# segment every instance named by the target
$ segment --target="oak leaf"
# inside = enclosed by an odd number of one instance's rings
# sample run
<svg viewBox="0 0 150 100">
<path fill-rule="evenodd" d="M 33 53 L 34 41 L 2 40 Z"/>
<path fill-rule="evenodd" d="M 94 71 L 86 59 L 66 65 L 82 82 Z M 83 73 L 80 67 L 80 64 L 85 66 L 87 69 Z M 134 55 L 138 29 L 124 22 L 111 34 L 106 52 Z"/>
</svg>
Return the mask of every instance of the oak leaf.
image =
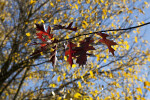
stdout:
<svg viewBox="0 0 150 100">
<path fill-rule="evenodd" d="M 77 31 L 77 27 L 73 28 L 71 27 L 73 23 L 72 21 L 68 26 L 68 27 L 60 25 L 55 25 L 53 29 L 53 30 L 66 29 L 68 30 Z"/>
<path fill-rule="evenodd" d="M 82 66 L 86 64 L 87 59 L 87 55 L 91 55 L 92 54 L 88 54 L 87 51 L 91 50 L 95 50 L 96 49 L 92 46 L 90 46 L 88 45 L 94 41 L 90 39 L 92 38 L 91 37 L 87 37 L 89 38 L 86 38 L 82 41 L 80 43 L 80 47 L 75 47 L 75 49 L 72 49 L 75 51 L 74 56 L 78 56 L 77 57 L 76 63 L 78 63 L 80 67 L 81 64 Z"/>
<path fill-rule="evenodd" d="M 99 35 L 103 38 L 99 40 L 99 42 L 106 44 L 109 50 L 109 52 L 111 52 L 114 57 L 114 52 L 115 50 L 110 46 L 114 45 L 117 45 L 117 43 L 113 41 L 106 38 L 106 37 L 110 36 L 109 35 L 101 32 L 96 34 Z"/>
<path fill-rule="evenodd" d="M 52 62 L 53 67 L 55 67 L 57 59 L 56 56 L 56 50 L 57 46 L 55 45 L 56 46 L 52 47 L 53 51 L 51 52 L 50 61 L 51 62 Z"/>
<path fill-rule="evenodd" d="M 35 34 L 39 37 L 36 37 L 40 39 L 44 42 L 48 42 L 47 41 L 43 36 L 44 35 L 48 36 L 49 39 L 52 39 L 53 38 L 53 34 L 50 33 L 51 31 L 50 25 L 47 30 L 46 32 L 42 23 L 42 25 L 36 24 L 36 29 L 41 32 Z"/>
<path fill-rule="evenodd" d="M 68 46 L 69 49 L 65 51 L 65 56 L 69 55 L 68 56 L 68 59 L 67 60 L 72 67 L 73 61 L 72 57 L 74 57 L 73 54 L 74 53 L 76 52 L 72 49 L 77 46 L 71 42 L 69 42 L 67 46 Z"/>
</svg>

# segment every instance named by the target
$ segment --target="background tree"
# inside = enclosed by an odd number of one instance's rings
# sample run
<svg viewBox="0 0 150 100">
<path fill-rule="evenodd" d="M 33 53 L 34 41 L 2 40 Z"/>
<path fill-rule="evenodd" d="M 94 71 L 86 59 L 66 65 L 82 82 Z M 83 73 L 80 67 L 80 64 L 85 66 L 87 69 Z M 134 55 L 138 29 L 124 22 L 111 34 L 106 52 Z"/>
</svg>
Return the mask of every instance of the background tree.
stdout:
<svg viewBox="0 0 150 100">
<path fill-rule="evenodd" d="M 1 13 L 0 18 L 0 56 L 0 91 L 1 99 L 28 99 L 55 98 L 59 99 L 64 98 L 69 98 L 106 99 L 147 99 L 148 97 L 150 83 L 148 79 L 149 75 L 149 69 L 150 53 L 148 42 L 142 38 L 144 32 L 139 29 L 141 28 L 117 31 L 107 31 L 106 34 L 109 34 L 109 39 L 115 41 L 118 45 L 112 46 L 115 50 L 115 56 L 112 55 L 106 45 L 99 42 L 100 36 L 96 34 L 91 34 L 92 32 L 96 32 L 104 30 L 120 29 L 143 24 L 149 19 L 145 20 L 139 18 L 146 8 L 148 8 L 148 1 L 128 0 L 98 0 L 92 1 L 88 0 L 84 1 L 80 0 L 77 1 L 71 0 L 3 0 L 0 3 L 0 9 Z M 79 66 L 77 59 L 72 60 L 74 63 L 71 68 L 67 60 L 67 56 L 65 56 L 65 51 L 68 50 L 67 44 L 69 40 L 80 48 L 81 43 L 79 41 L 91 36 L 94 41 L 91 45 L 96 49 L 87 52 L 93 55 L 89 55 L 85 65 Z M 43 43 L 36 34 L 35 24 L 39 24 L 44 23 L 47 29 L 49 24 L 51 27 L 51 34 L 53 34 L 52 40 L 56 39 L 59 41 L 48 47 L 49 49 L 33 55 L 37 50 L 41 50 L 41 45 L 39 43 L 47 44 L 48 41 Z M 72 22 L 74 22 L 72 26 L 77 27 L 77 31 L 67 30 L 63 29 L 55 30 L 59 27 L 54 25 L 68 26 Z M 57 61 L 54 68 L 50 60 L 51 54 L 54 50 L 54 45 L 57 45 L 56 52 Z M 47 39 L 48 35 L 43 37 Z"/>
</svg>

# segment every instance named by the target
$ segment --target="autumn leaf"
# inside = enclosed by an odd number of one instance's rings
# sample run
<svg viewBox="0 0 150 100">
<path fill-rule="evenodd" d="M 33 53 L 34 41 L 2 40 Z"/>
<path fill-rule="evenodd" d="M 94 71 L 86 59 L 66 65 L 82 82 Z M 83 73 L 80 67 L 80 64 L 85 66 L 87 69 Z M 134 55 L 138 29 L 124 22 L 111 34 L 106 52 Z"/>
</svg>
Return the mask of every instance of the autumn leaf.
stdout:
<svg viewBox="0 0 150 100">
<path fill-rule="evenodd" d="M 69 30 L 76 31 L 77 29 L 77 27 L 73 28 L 71 28 L 71 27 L 73 23 L 72 21 L 68 26 L 68 27 L 65 28 Z"/>
<path fill-rule="evenodd" d="M 49 39 L 52 39 L 53 38 L 53 34 L 50 34 L 51 29 L 50 26 L 48 28 L 46 32 L 42 23 L 42 25 L 36 24 L 36 29 L 41 32 L 35 34 L 39 37 L 36 37 L 40 39 L 44 42 L 48 42 L 47 41 L 43 36 L 44 35 L 48 36 Z"/>
<path fill-rule="evenodd" d="M 71 22 L 68 26 L 68 27 L 60 25 L 55 25 L 53 29 L 54 30 L 65 29 L 75 31 L 77 31 L 77 27 L 73 28 L 70 27 L 72 26 L 73 22 Z"/>
<path fill-rule="evenodd" d="M 39 54 L 44 51 L 46 51 L 47 47 L 46 45 L 42 46 L 41 45 L 40 49 L 35 50 L 30 56 L 35 56 Z"/>
<path fill-rule="evenodd" d="M 52 47 L 53 51 L 51 52 L 50 61 L 51 62 L 52 62 L 53 67 L 55 67 L 57 58 L 56 57 L 56 50 L 57 46 Z"/>
<path fill-rule="evenodd" d="M 67 50 L 66 49 L 65 56 L 69 55 L 69 56 L 67 60 L 72 67 L 73 61 L 72 56 L 73 58 L 73 53 L 74 53 L 76 52 L 71 49 L 74 47 L 76 47 L 76 45 L 71 42 L 69 42 L 67 46 L 70 48 Z"/>
<path fill-rule="evenodd" d="M 36 26 L 36 30 L 45 32 L 45 30 L 43 24 L 35 24 Z"/>
<path fill-rule="evenodd" d="M 110 36 L 107 34 L 105 34 L 101 32 L 96 34 L 99 35 L 104 39 L 106 39 L 106 37 Z"/>
<path fill-rule="evenodd" d="M 86 38 L 84 40 L 80 42 L 80 47 L 75 47 L 77 48 L 73 49 L 75 51 L 74 56 L 78 56 L 77 57 L 76 63 L 78 63 L 80 67 L 80 65 L 85 65 L 87 60 L 87 55 L 92 55 L 87 53 L 86 52 L 90 50 L 94 50 L 96 49 L 92 46 L 90 46 L 88 45 L 94 41 L 90 39 L 92 38 L 90 37 Z"/>
<path fill-rule="evenodd" d="M 150 82 L 146 81 L 144 82 L 144 86 L 150 86 Z"/>
<path fill-rule="evenodd" d="M 109 50 L 109 53 L 110 51 L 113 55 L 114 57 L 114 52 L 115 50 L 110 46 L 115 45 L 117 45 L 117 43 L 113 41 L 106 38 L 107 37 L 110 35 L 103 33 L 99 32 L 101 33 L 97 33 L 97 35 L 99 35 L 103 38 L 98 41 L 105 44 L 106 44 Z"/>
</svg>

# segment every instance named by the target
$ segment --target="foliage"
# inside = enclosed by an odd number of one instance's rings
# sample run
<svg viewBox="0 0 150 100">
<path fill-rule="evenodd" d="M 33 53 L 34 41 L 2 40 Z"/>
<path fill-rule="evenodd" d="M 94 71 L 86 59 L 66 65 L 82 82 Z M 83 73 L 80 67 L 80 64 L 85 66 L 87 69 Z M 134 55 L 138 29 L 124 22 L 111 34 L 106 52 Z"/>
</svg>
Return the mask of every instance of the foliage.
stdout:
<svg viewBox="0 0 150 100">
<path fill-rule="evenodd" d="M 0 18 L 0 61 L 0 99 L 59 99 L 57 100 L 66 99 L 85 99 L 89 100 L 100 99 L 140 99 L 144 100 L 148 98 L 148 94 L 150 91 L 149 69 L 150 53 L 148 42 L 142 38 L 144 32 L 141 26 L 148 25 L 150 22 L 146 23 L 139 17 L 144 15 L 144 11 L 148 8 L 148 2 L 144 1 L 132 0 L 85 0 L 87 1 L 79 0 L 13 0 L 0 0 L 0 9 L 1 13 Z"/>
</svg>

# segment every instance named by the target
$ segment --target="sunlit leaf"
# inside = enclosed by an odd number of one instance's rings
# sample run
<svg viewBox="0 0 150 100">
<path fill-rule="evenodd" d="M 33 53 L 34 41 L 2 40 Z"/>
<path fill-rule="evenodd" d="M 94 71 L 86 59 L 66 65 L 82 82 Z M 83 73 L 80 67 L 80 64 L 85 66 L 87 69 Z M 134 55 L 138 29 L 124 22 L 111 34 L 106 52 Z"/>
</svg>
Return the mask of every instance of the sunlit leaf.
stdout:
<svg viewBox="0 0 150 100">
<path fill-rule="evenodd" d="M 79 93 L 75 93 L 74 96 L 74 98 L 81 98 L 82 95 Z"/>
</svg>

